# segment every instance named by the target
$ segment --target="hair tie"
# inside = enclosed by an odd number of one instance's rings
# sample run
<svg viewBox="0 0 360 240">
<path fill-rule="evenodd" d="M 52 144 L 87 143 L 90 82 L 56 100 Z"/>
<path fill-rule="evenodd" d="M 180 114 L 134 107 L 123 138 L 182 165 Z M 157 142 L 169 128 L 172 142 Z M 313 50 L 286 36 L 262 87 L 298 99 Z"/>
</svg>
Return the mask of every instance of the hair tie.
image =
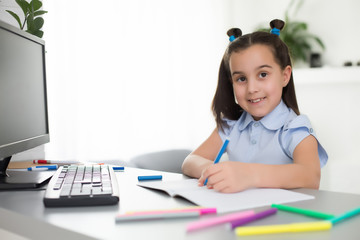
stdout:
<svg viewBox="0 0 360 240">
<path fill-rule="evenodd" d="M 232 28 L 227 31 L 227 35 L 229 36 L 229 41 L 232 42 L 237 38 L 241 36 L 242 35 L 242 31 L 238 28 Z"/>
<path fill-rule="evenodd" d="M 272 34 L 276 34 L 274 35 L 280 36 L 280 29 L 273 27 L 275 28 L 272 28 L 270 32 Z"/>
</svg>

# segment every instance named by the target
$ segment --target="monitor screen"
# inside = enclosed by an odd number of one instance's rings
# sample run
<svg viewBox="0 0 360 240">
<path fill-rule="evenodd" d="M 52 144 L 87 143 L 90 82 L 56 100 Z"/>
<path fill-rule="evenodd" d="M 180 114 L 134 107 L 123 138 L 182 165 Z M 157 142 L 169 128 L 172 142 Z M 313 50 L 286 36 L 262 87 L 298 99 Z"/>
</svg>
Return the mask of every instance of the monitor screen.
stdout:
<svg viewBox="0 0 360 240">
<path fill-rule="evenodd" d="M 12 155 L 36 147 L 45 143 L 49 142 L 49 133 L 47 103 L 45 60 L 45 45 L 44 41 L 27 33 L 0 21 L 0 188 L 22 188 L 26 186 L 38 186 L 43 179 L 39 179 L 40 173 L 32 173 L 11 171 L 6 170 Z"/>
</svg>

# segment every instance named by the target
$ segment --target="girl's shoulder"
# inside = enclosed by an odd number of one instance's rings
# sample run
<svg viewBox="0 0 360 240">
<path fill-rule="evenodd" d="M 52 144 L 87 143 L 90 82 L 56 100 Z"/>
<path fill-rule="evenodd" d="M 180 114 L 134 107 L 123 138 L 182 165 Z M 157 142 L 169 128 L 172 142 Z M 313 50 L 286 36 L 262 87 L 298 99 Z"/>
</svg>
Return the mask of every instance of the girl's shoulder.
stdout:
<svg viewBox="0 0 360 240">
<path fill-rule="evenodd" d="M 297 116 L 295 112 L 291 111 L 286 120 L 284 125 L 283 130 L 284 132 L 289 131 L 296 131 L 298 128 L 298 130 L 307 131 L 310 133 L 313 133 L 314 131 L 311 124 L 310 120 L 307 116 L 307 115 L 302 114 L 298 115 Z"/>
<path fill-rule="evenodd" d="M 316 135 L 309 118 L 305 115 L 302 114 L 297 116 L 294 112 L 295 116 L 289 116 L 288 120 L 284 126 L 282 131 L 281 138 L 281 144 L 286 154 L 292 158 L 294 150 L 299 143 L 307 136 L 312 135 L 317 140 L 318 144 L 318 151 L 320 162 L 321 168 L 325 165 L 328 159 L 328 155 L 323 147 L 320 143 Z"/>
<path fill-rule="evenodd" d="M 294 150 L 295 146 L 299 143 L 306 137 L 309 135 L 313 135 L 316 138 L 313 128 L 309 119 L 306 115 L 300 114 L 302 115 L 297 115 L 293 112 L 291 111 L 282 128 L 280 131 L 280 138 L 283 145 L 287 148 L 292 145 L 294 147 L 290 147 L 291 150 Z"/>
</svg>

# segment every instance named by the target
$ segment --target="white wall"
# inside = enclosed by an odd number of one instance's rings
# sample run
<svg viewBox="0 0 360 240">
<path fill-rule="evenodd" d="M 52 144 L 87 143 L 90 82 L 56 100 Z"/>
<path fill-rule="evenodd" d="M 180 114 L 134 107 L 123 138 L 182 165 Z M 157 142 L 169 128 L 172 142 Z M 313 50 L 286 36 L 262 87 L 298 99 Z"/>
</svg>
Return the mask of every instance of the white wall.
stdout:
<svg viewBox="0 0 360 240">
<path fill-rule="evenodd" d="M 4 0 L 0 1 L 0 18 L 1 20 L 18 27 L 18 24 L 16 20 L 8 13 L 4 10 L 9 10 L 14 12 L 18 14 L 19 16 L 22 12 L 21 10 L 18 6 L 15 1 L 9 0 Z"/>
<path fill-rule="evenodd" d="M 146 152 L 172 148 L 193 148 L 201 143 L 210 133 L 214 127 L 214 122 L 209 108 L 216 85 L 218 66 L 228 39 L 223 34 L 227 22 L 227 5 L 217 0 L 185 1 L 174 2 L 165 0 L 151 1 L 102 1 L 104 11 L 98 11 L 98 1 L 48 1 L 43 8 L 49 11 L 45 28 L 48 50 L 48 70 L 50 105 L 50 111 L 52 134 L 52 142 L 48 147 L 49 158 L 75 158 L 83 160 L 122 159 Z"/>
<path fill-rule="evenodd" d="M 342 66 L 345 61 L 351 61 L 354 63 L 360 61 L 360 51 L 358 45 L 360 41 L 360 31 L 357 30 L 360 19 L 358 12 L 360 8 L 360 1 L 356 0 L 335 0 L 330 2 L 325 0 L 305 0 L 303 5 L 299 10 L 295 16 L 291 16 L 293 19 L 307 22 L 309 27 L 309 32 L 319 36 L 324 42 L 327 48 L 323 57 L 325 64 L 331 66 Z M 251 32 L 260 25 L 267 25 L 270 20 L 276 18 L 283 18 L 285 10 L 291 1 L 287 0 L 233 0 L 215 1 L 210 5 L 202 9 L 201 5 L 203 1 L 195 0 L 194 6 L 180 4 L 184 7 L 187 6 L 194 11 L 200 11 L 192 17 L 199 16 L 204 13 L 211 14 L 211 10 L 205 10 L 210 6 L 215 6 L 215 9 L 223 11 L 219 24 L 224 24 L 223 29 L 225 30 L 234 26 L 241 28 L 244 33 Z M 17 25 L 16 21 L 5 11 L 6 8 L 21 14 L 21 12 L 14 0 L 2 0 L 0 3 L 0 19 L 11 24 Z M 72 3 L 70 8 L 63 9 L 57 13 L 53 11 L 45 15 L 45 29 L 51 29 L 54 27 L 49 24 L 50 18 L 56 17 L 66 21 L 72 15 L 64 15 L 62 11 L 71 12 L 71 8 L 76 9 Z M 81 15 L 86 14 L 88 6 L 83 5 L 81 10 L 76 13 L 78 19 L 84 23 L 78 23 L 83 27 L 92 25 L 86 21 L 92 18 Z M 103 21 L 107 22 L 116 21 L 117 14 L 121 15 L 127 12 L 126 7 L 123 1 L 116 1 L 123 8 L 123 12 L 114 13 L 116 16 L 109 16 L 101 20 L 99 24 Z M 168 12 L 170 6 L 173 12 L 182 1 L 170 1 L 172 2 L 161 6 L 161 12 Z M 139 3 L 133 5 L 133 7 L 127 14 L 133 13 L 137 11 L 137 15 L 141 15 L 142 8 L 146 12 L 147 6 L 141 4 L 141 1 L 136 1 Z M 114 1 L 105 1 L 101 4 L 105 7 L 106 11 L 111 10 L 105 6 L 111 7 Z M 45 11 L 47 5 L 51 6 L 51 1 L 43 0 L 45 7 Z M 188 16 L 183 10 L 183 15 L 175 15 L 181 19 L 182 17 L 186 18 Z M 150 5 L 156 5 L 162 2 L 158 1 L 153 1 Z M 214 17 L 219 17 L 214 11 Z M 47 39 L 47 32 L 43 38 Z M 120 26 L 125 23 L 118 22 Z M 94 18 L 99 22 L 99 18 Z M 71 21 L 70 25 L 75 23 Z"/>
</svg>

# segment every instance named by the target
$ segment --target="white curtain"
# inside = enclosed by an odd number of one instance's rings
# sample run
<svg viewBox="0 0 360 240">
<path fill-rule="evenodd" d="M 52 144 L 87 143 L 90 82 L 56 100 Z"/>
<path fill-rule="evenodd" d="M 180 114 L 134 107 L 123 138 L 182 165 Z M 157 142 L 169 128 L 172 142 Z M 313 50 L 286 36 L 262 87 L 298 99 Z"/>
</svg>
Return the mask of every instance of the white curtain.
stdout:
<svg viewBox="0 0 360 240">
<path fill-rule="evenodd" d="M 102 1 L 88 0 L 70 0 L 54 1 L 44 1 L 43 9 L 48 11 L 45 17 L 44 36 L 47 48 L 47 70 L 51 141 L 46 147 L 47 159 L 107 160 L 120 159 L 125 160 L 135 155 L 147 152 L 175 148 L 184 148 L 195 149 L 211 132 L 215 126 L 210 107 L 216 84 L 219 65 L 228 41 L 226 31 L 230 26 L 228 13 L 231 5 L 228 1 L 214 0 L 157 0 L 153 1 L 143 0 L 126 1 L 122 0 L 106 0 Z"/>
</svg>

